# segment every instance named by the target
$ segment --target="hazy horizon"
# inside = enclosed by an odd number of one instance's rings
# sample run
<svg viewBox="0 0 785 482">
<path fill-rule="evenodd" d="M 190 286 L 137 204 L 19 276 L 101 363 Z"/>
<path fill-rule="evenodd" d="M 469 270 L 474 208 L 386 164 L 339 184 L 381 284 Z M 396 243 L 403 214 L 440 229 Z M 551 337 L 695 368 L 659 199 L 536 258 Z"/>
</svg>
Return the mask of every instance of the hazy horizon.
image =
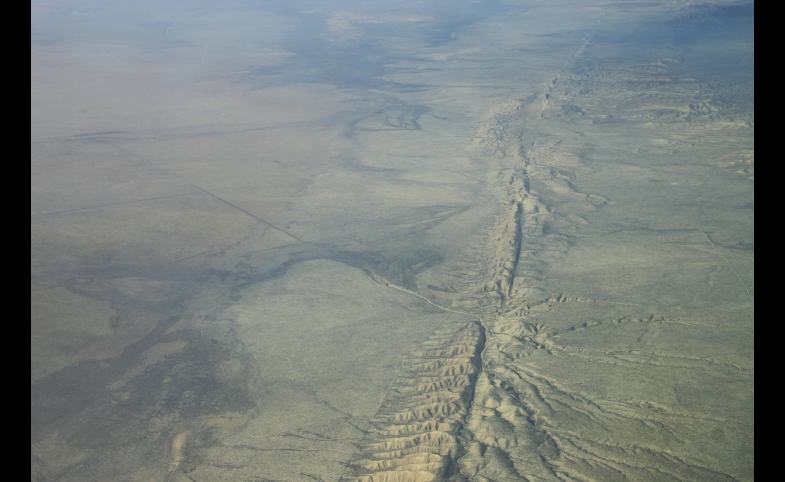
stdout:
<svg viewBox="0 0 785 482">
<path fill-rule="evenodd" d="M 38 481 L 463 481 L 754 480 L 754 3 L 571 1 L 555 4 L 534 1 L 302 2 L 33 2 L 31 17 L 31 480 Z"/>
</svg>

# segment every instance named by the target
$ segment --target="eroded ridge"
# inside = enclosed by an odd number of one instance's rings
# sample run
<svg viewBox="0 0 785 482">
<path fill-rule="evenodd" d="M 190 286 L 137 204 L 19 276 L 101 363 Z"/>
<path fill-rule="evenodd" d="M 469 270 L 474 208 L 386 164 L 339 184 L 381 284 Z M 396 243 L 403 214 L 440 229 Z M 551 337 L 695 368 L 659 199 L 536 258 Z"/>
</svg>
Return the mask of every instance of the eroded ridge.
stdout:
<svg viewBox="0 0 785 482">
<path fill-rule="evenodd" d="M 590 301 L 564 296 L 548 270 L 567 253 L 571 238 L 586 221 L 582 216 L 610 202 L 604 197 L 579 191 L 579 178 L 594 174 L 582 138 L 612 117 L 625 117 L 635 129 L 658 129 L 642 150 L 660 155 L 688 149 L 697 134 L 743 128 L 743 119 L 730 119 L 721 107 L 645 108 L 650 92 L 633 89 L 609 92 L 602 82 L 587 90 L 561 78 L 561 72 L 538 93 L 502 104 L 490 113 L 472 148 L 500 172 L 493 187 L 499 201 L 498 220 L 483 250 L 484 261 L 496 270 L 483 287 L 487 294 L 498 294 L 498 311 L 487 318 L 488 338 L 483 356 L 484 367 L 476 380 L 475 397 L 465 424 L 465 455 L 458 461 L 462 475 L 472 481 L 506 480 L 735 480 L 735 474 L 722 471 L 729 465 L 712 457 L 727 449 L 719 445 L 750 430 L 745 421 L 702 413 L 679 401 L 653 402 L 658 397 L 640 385 L 621 398 L 604 390 L 605 377 L 612 372 L 626 376 L 656 367 L 668 377 L 717 377 L 730 377 L 751 386 L 752 369 L 728 361 L 667 353 L 608 350 L 599 338 L 617 336 L 642 328 L 635 344 L 648 332 L 688 323 L 647 313 L 599 321 L 578 310 L 561 310 L 559 316 L 539 317 L 559 304 Z M 678 106 L 693 94 L 676 89 L 651 91 Z M 744 154 L 734 153 L 731 168 L 751 166 Z M 641 148 L 632 137 L 617 140 L 631 152 Z M 614 112 L 606 112 L 608 99 L 625 99 Z M 563 343 L 568 333 L 584 330 L 588 335 Z M 605 73 L 620 76 L 619 86 L 631 81 L 627 72 Z M 511 229 L 514 211 L 517 217 L 517 232 Z M 590 334 L 596 347 L 584 346 Z M 617 327 L 612 331 L 600 331 L 601 327 Z M 735 174 L 749 176 L 748 168 Z M 569 371 L 580 370 L 580 378 Z"/>
<path fill-rule="evenodd" d="M 498 173 L 492 189 L 500 205 L 489 235 L 480 251 L 484 253 L 481 263 L 495 268 L 483 282 L 482 292 L 496 295 L 495 303 L 498 311 L 518 310 L 549 298 L 542 282 L 551 263 L 563 257 L 567 253 L 568 241 L 566 234 L 572 232 L 582 219 L 568 219 L 556 213 L 543 199 L 581 203 L 588 211 L 607 202 L 604 197 L 581 193 L 572 181 L 586 169 L 580 156 L 572 152 L 560 137 L 549 134 L 525 131 L 523 127 L 533 118 L 540 119 L 551 109 L 554 99 L 551 93 L 556 83 L 556 78 L 544 87 L 545 92 L 520 97 L 501 104 L 491 110 L 470 149 L 475 155 L 485 158 L 493 170 Z"/>
<path fill-rule="evenodd" d="M 706 420 L 684 411 L 642 400 L 617 400 L 593 397 L 579 389 L 569 387 L 538 367 L 545 357 L 580 357 L 591 363 L 600 363 L 637 370 L 642 363 L 653 363 L 649 358 L 632 354 L 594 353 L 574 353 L 558 344 L 560 330 L 551 330 L 537 323 L 501 315 L 497 320 L 485 354 L 486 362 L 494 367 L 492 373 L 486 370 L 478 377 L 473 405 L 465 427 L 475 438 L 467 446 L 466 455 L 459 460 L 462 474 L 472 480 L 679 480 L 724 481 L 736 480 L 731 475 L 716 471 L 698 451 L 691 436 L 705 429 Z M 662 358 L 653 362 L 673 370 L 694 369 L 703 371 L 714 370 L 717 362 L 685 357 L 680 359 Z M 647 318 L 608 320 L 611 324 L 655 325 L 676 322 L 657 316 Z M 741 429 L 732 420 L 710 420 L 714 424 L 722 424 L 726 431 Z M 591 329 L 604 323 L 569 329 Z"/>
<path fill-rule="evenodd" d="M 485 332 L 480 322 L 463 322 L 444 323 L 405 361 L 371 424 L 368 434 L 360 444 L 360 456 L 352 464 L 359 481 L 369 482 L 392 481 L 427 481 L 444 479 L 458 472 L 456 462 L 463 453 L 459 439 L 473 396 L 474 384 L 481 365 L 480 357 L 485 343 Z"/>
<path fill-rule="evenodd" d="M 744 119 L 730 119 L 719 105 L 664 109 L 649 99 L 651 92 L 676 104 L 693 95 L 686 91 L 642 90 L 634 72 L 589 72 L 574 56 L 571 67 L 581 78 L 560 72 L 535 93 L 501 104 L 489 113 L 469 151 L 486 161 L 492 176 L 490 190 L 499 203 L 485 225 L 487 235 L 472 242 L 464 260 L 456 261 L 448 291 L 431 291 L 429 297 L 444 306 L 481 315 L 488 332 L 481 356 L 474 356 L 470 375 L 450 387 L 440 385 L 448 378 L 433 380 L 433 373 L 416 383 L 411 359 L 383 406 L 372 435 L 363 443 L 364 459 L 357 466 L 365 480 L 431 480 L 449 477 L 457 471 L 470 481 L 511 480 L 735 480 L 733 475 L 707 453 L 723 453 L 719 445 L 750 430 L 733 417 L 715 418 L 684 408 L 679 400 L 654 403 L 640 386 L 638 398 L 620 397 L 602 392 L 609 366 L 623 374 L 654 366 L 666 371 L 683 370 L 685 379 L 708 374 L 721 378 L 734 371 L 737 380 L 751 378 L 753 370 L 711 358 L 683 357 L 660 352 L 645 353 L 570 346 L 563 341 L 567 334 L 614 326 L 613 336 L 632 332 L 634 326 L 658 329 L 665 325 L 690 324 L 645 313 L 600 321 L 579 310 L 564 310 L 543 320 L 559 304 L 602 302 L 604 306 L 634 305 L 628 302 L 567 297 L 550 273 L 551 266 L 563 259 L 589 213 L 609 203 L 605 197 L 581 191 L 581 178 L 601 173 L 592 166 L 592 147 L 585 139 L 613 118 L 624 118 L 639 135 L 616 138 L 616 148 L 659 155 L 688 149 L 697 134 L 744 128 Z M 448 355 L 445 350 L 431 370 L 466 363 L 460 354 Z M 586 86 L 585 79 L 616 75 L 623 90 L 608 92 L 607 81 Z M 733 154 L 734 164 L 717 164 L 714 168 L 752 165 L 742 154 Z M 620 101 L 614 111 L 606 111 L 609 98 Z M 750 175 L 748 168 L 736 174 Z M 463 396 L 473 393 L 471 403 Z M 576 52 L 585 51 L 586 41 Z"/>
<path fill-rule="evenodd" d="M 521 232 L 522 212 L 522 204 L 518 202 L 512 202 L 507 215 L 503 219 L 501 225 L 494 234 L 496 239 L 490 244 L 495 247 L 494 258 L 495 271 L 492 280 L 485 286 L 486 290 L 497 293 L 502 303 L 508 298 L 512 289 L 516 266 L 518 261 L 521 245 L 522 236 Z"/>
</svg>

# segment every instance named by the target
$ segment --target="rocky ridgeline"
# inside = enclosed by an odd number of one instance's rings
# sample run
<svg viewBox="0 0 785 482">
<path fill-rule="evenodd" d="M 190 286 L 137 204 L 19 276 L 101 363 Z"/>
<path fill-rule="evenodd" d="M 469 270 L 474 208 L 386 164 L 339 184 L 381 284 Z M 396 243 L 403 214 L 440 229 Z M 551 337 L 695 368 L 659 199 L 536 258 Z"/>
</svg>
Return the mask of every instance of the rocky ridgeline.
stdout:
<svg viewBox="0 0 785 482">
<path fill-rule="evenodd" d="M 444 479 L 456 473 L 458 468 L 456 462 L 463 452 L 458 440 L 472 401 L 474 385 L 481 365 L 480 355 L 485 341 L 484 330 L 479 322 L 464 322 L 444 323 L 406 360 L 372 422 L 370 431 L 361 443 L 359 460 L 355 460 L 352 465 L 359 480 L 366 482 L 399 481 L 426 481 Z"/>
</svg>

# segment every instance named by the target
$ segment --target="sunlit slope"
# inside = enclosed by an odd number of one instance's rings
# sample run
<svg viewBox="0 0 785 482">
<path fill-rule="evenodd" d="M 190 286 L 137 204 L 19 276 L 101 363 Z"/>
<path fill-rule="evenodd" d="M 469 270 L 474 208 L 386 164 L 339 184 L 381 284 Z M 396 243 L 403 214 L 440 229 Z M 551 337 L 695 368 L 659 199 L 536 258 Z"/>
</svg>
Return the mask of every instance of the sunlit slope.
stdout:
<svg viewBox="0 0 785 482">
<path fill-rule="evenodd" d="M 40 26 L 33 54 L 31 417 L 31 476 L 32 480 L 296 481 L 752 480 L 754 476 L 754 120 L 751 25 L 751 10 L 683 4 L 568 2 L 564 4 L 470 2 L 293 4 L 276 13 L 266 4 L 202 9 L 199 5 L 53 11 Z"/>
<path fill-rule="evenodd" d="M 387 480 L 432 480 L 447 473 L 460 453 L 459 432 L 462 420 L 467 414 L 480 361 L 479 354 L 483 347 L 484 333 L 478 323 L 465 323 L 442 324 L 404 363 L 382 405 L 371 422 L 369 432 L 360 443 L 361 459 L 354 462 L 360 469 L 367 470 L 370 474 L 359 478 L 366 481 Z"/>
<path fill-rule="evenodd" d="M 513 287 L 489 329 L 485 369 L 478 379 L 475 401 L 466 425 L 476 438 L 462 462 L 462 473 L 470 477 L 512 480 L 516 478 L 617 480 L 733 480 L 753 477 L 752 251 L 744 251 L 751 242 L 751 215 L 733 208 L 752 199 L 752 186 L 747 174 L 721 167 L 716 159 L 731 150 L 742 164 L 752 143 L 751 118 L 742 106 L 722 106 L 723 92 L 710 91 L 709 86 L 679 83 L 686 61 L 667 60 L 595 69 L 594 75 L 572 83 L 570 72 L 558 72 L 544 91 L 519 103 L 520 120 L 501 112 L 507 127 L 520 133 L 520 174 L 531 187 L 522 194 L 546 207 L 523 212 L 522 226 L 536 221 L 544 229 L 524 231 Z M 706 233 L 702 214 L 708 208 L 725 211 L 724 223 Z M 571 62 L 575 71 L 589 63 L 596 45 L 583 50 L 588 60 Z M 609 118 L 615 119 L 612 130 L 603 127 Z M 590 87 L 584 85 L 595 78 L 604 79 Z"/>
<path fill-rule="evenodd" d="M 701 82 L 688 57 L 664 50 L 662 58 L 624 61 L 602 59 L 607 45 L 587 35 L 574 54 L 542 87 L 496 107 L 470 149 L 497 167 L 492 189 L 500 200 L 489 235 L 474 252 L 478 268 L 457 295 L 428 284 L 433 299 L 480 314 L 488 331 L 469 415 L 463 419 L 459 468 L 451 472 L 440 465 L 442 453 L 452 454 L 453 439 L 415 436 L 387 464 L 365 462 L 364 468 L 378 468 L 377 480 L 426 480 L 458 473 L 472 480 L 749 480 L 754 476 L 753 311 L 752 165 L 753 117 L 744 97 L 730 102 L 740 78 L 724 71 L 721 83 Z M 416 419 L 425 428 L 444 421 L 430 413 Z M 427 399 L 423 390 L 422 399 L 448 407 L 448 398 Z M 441 455 L 412 459 L 410 454 L 422 452 Z"/>
</svg>

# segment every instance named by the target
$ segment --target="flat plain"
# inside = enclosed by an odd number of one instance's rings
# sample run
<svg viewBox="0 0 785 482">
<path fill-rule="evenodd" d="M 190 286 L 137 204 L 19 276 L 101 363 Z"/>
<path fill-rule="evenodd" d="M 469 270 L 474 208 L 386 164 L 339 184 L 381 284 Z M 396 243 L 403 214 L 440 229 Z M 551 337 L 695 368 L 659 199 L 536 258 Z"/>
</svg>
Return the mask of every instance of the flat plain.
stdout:
<svg viewBox="0 0 785 482">
<path fill-rule="evenodd" d="M 31 4 L 31 480 L 44 481 L 498 481 L 746 481 L 754 479 L 754 12 L 753 4 L 681 2 L 595 2 L 294 2 L 89 5 L 73 2 Z"/>
</svg>

